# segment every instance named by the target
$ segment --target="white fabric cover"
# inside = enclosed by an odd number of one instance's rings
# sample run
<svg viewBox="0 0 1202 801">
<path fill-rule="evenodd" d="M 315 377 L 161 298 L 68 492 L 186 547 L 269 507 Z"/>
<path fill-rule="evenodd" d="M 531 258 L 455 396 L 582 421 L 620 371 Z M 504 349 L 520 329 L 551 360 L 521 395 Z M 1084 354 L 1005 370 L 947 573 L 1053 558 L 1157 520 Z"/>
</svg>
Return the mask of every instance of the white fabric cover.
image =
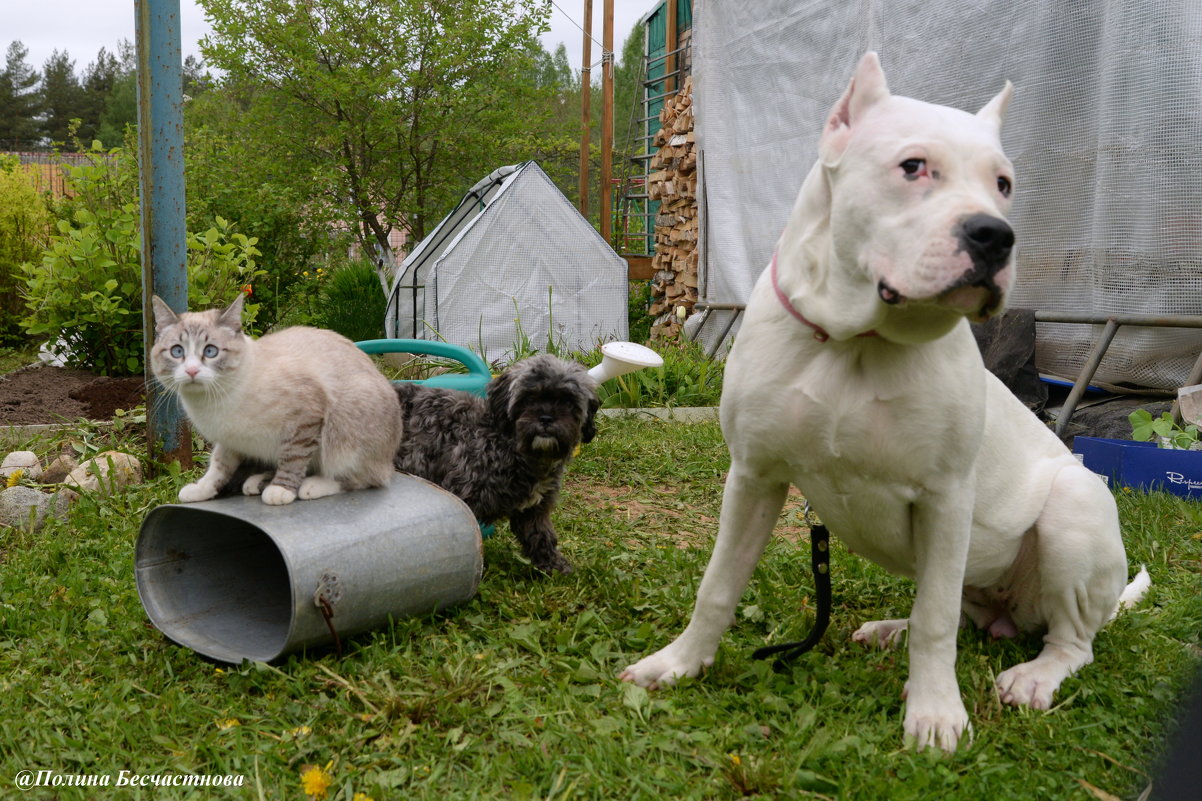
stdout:
<svg viewBox="0 0 1202 801">
<path fill-rule="evenodd" d="M 627 338 L 627 266 L 533 161 L 498 170 L 476 185 L 461 204 L 430 233 L 403 262 L 394 280 L 386 320 L 388 337 L 439 339 L 476 349 L 487 361 L 511 358 L 524 335 L 535 349 L 547 351 L 549 341 L 566 350 L 591 350 L 601 342 Z"/>
<path fill-rule="evenodd" d="M 1009 305 L 1039 310 L 1096 313 L 1201 314 L 1202 302 L 1202 5 L 1192 0 L 1139 3 L 1123 0 L 1071 3 L 1013 0 L 932 3 L 913 0 L 757 0 L 753 2 L 695 0 L 695 100 L 703 185 L 702 300 L 743 303 L 768 259 L 806 172 L 812 164 L 825 115 L 846 86 L 860 55 L 871 48 L 879 52 L 892 92 L 976 111 L 1010 79 L 1016 87 L 1002 139 L 1018 173 L 1013 221 L 1018 234 L 1019 281 Z M 1123 328 L 1098 374 L 1099 381 L 1169 388 L 1181 385 L 1202 344 L 1202 331 Z M 1099 331 L 1089 326 L 1040 324 L 1037 360 L 1042 371 L 1074 378 Z M 710 321 L 704 335 L 715 336 L 722 323 Z"/>
</svg>

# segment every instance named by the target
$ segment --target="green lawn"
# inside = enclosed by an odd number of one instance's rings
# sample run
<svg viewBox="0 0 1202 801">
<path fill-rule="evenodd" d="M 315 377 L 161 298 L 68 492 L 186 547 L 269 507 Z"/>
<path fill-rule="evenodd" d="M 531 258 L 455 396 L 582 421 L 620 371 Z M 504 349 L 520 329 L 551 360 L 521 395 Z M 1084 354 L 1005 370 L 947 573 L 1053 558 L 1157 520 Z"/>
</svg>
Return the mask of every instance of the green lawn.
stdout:
<svg viewBox="0 0 1202 801">
<path fill-rule="evenodd" d="M 242 777 L 242 790 L 187 790 L 181 787 L 35 788 L 20 798 L 305 798 L 304 770 L 308 789 L 331 799 L 793 799 L 1057 799 L 1136 798 L 1147 785 L 1179 699 L 1200 662 L 1202 505 L 1164 496 L 1119 493 L 1131 565 L 1146 563 L 1155 582 L 1146 601 L 1105 628 L 1095 642 L 1096 662 L 1065 683 L 1052 711 L 1003 708 L 990 687 L 997 672 L 1038 652 L 1038 639 L 992 642 L 977 632 L 961 632 L 958 670 L 975 733 L 972 745 L 949 757 L 903 750 L 901 728 L 905 654 L 863 650 L 849 636 L 864 619 L 906 614 L 914 588 L 834 546 L 834 620 L 822 644 L 782 673 L 749 656 L 764 640 L 798 639 L 812 621 L 808 546 L 792 500 L 709 675 L 654 694 L 614 679 L 623 666 L 674 638 L 686 621 L 715 530 L 726 456 L 716 424 L 681 425 L 643 419 L 606 419 L 573 467 L 557 518 L 565 552 L 578 569 L 568 577 L 539 578 L 522 559 L 504 526 L 485 546 L 486 570 L 475 600 L 438 616 L 396 621 L 391 627 L 352 639 L 342 660 L 327 652 L 295 656 L 277 665 L 218 666 L 164 640 L 146 621 L 133 582 L 133 546 L 143 514 L 172 498 L 182 479 L 165 476 L 108 500 L 83 499 L 69 521 L 34 534 L 0 531 L 0 797 L 16 798 L 11 782 L 23 769 L 86 776 L 199 774 Z"/>
</svg>

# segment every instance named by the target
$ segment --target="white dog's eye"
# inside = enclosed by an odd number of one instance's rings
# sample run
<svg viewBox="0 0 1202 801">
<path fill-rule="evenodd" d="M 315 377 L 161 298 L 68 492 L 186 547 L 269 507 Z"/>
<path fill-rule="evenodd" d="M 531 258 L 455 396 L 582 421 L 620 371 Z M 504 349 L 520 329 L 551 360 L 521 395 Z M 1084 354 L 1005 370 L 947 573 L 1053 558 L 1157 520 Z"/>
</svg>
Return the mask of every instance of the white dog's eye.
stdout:
<svg viewBox="0 0 1202 801">
<path fill-rule="evenodd" d="M 911 158 L 902 161 L 899 165 L 903 171 L 904 177 L 908 180 L 915 180 L 928 174 L 927 171 L 927 163 L 925 159 L 917 158 Z"/>
<path fill-rule="evenodd" d="M 1008 198 L 1012 192 L 1012 183 L 1010 179 L 1005 176 L 998 176 L 997 183 L 998 190 L 1002 196 Z"/>
</svg>

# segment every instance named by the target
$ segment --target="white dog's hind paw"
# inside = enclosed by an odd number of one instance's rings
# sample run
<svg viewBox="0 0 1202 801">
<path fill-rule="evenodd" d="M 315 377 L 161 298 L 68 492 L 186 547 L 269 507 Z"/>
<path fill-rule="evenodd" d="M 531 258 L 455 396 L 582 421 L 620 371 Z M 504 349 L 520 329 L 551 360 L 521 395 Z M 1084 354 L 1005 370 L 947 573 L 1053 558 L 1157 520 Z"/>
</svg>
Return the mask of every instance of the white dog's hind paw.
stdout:
<svg viewBox="0 0 1202 801">
<path fill-rule="evenodd" d="M 867 622 L 853 633 L 852 640 L 858 643 L 883 649 L 891 649 L 899 644 L 902 634 L 908 630 L 908 619 L 893 619 Z"/>
<path fill-rule="evenodd" d="M 262 491 L 261 499 L 265 504 L 272 505 L 285 505 L 293 502 L 297 497 L 295 492 L 278 485 L 272 484 Z"/>
<path fill-rule="evenodd" d="M 195 482 L 185 485 L 179 492 L 178 498 L 181 502 L 188 503 L 198 502 L 211 499 L 217 495 L 217 491 L 209 485 L 199 482 Z"/>
<path fill-rule="evenodd" d="M 1065 672 L 1057 666 L 1040 665 L 1036 660 L 1018 665 L 999 674 L 996 681 L 996 687 L 1000 700 L 1004 703 L 1017 706 L 1028 706 L 1035 709 L 1047 710 L 1051 707 L 1053 695 L 1065 676 Z"/>
<path fill-rule="evenodd" d="M 301 483 L 298 494 L 301 499 L 309 500 L 336 494 L 342 491 L 340 482 L 323 476 L 315 475 L 305 478 Z"/>
<path fill-rule="evenodd" d="M 656 689 L 673 685 L 680 678 L 697 676 L 713 663 L 713 658 L 695 659 L 682 659 L 675 656 L 671 645 L 626 668 L 619 676 L 620 680 L 634 683 L 649 689 Z"/>
</svg>

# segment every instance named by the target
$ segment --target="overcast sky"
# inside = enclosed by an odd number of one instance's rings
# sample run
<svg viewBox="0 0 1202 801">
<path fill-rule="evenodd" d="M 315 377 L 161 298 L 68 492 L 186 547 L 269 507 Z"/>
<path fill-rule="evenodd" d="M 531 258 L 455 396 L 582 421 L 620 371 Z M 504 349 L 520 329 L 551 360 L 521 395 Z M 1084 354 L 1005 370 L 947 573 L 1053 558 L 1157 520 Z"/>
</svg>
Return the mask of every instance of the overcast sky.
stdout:
<svg viewBox="0 0 1202 801">
<path fill-rule="evenodd" d="M 93 61 L 102 46 L 114 53 L 121 38 L 134 42 L 134 0 L 0 0 L 0 48 L 6 49 L 11 41 L 20 40 L 28 49 L 27 63 L 39 70 L 55 49 L 67 51 L 74 62 L 77 74 Z M 554 0 L 550 31 L 542 37 L 544 47 L 552 52 L 561 41 L 566 46 L 570 63 L 575 71 L 580 68 L 583 35 L 577 24 L 582 24 L 584 0 Z M 197 0 L 179 0 L 183 54 L 200 57 L 198 42 L 209 30 Z M 636 22 L 657 4 L 658 0 L 614 0 L 614 49 L 620 53 L 623 42 Z M 592 61 L 600 62 L 601 53 L 603 0 L 593 0 L 593 38 L 598 41 L 591 48 Z"/>
</svg>

